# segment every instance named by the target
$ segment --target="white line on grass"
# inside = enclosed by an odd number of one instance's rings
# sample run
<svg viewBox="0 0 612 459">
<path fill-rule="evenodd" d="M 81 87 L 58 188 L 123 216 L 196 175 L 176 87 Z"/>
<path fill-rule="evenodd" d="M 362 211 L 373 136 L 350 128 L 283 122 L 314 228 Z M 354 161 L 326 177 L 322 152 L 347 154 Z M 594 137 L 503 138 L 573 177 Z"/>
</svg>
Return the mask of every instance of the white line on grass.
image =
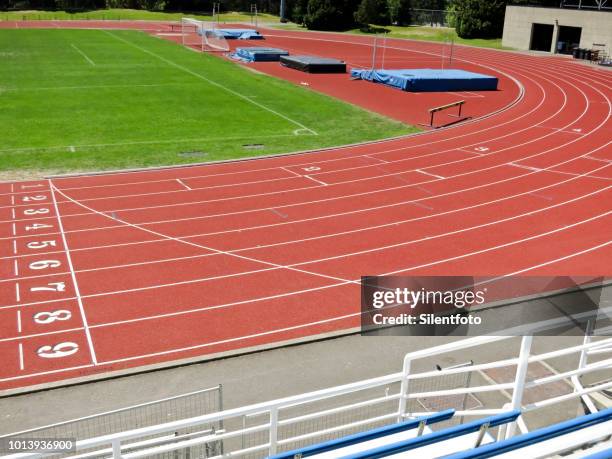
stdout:
<svg viewBox="0 0 612 459">
<path fill-rule="evenodd" d="M 94 61 L 88 57 L 85 53 L 73 44 L 71 44 L 71 47 L 77 51 L 90 65 L 94 66 L 96 65 Z"/>
<path fill-rule="evenodd" d="M 103 31 L 112 37 L 144 52 L 172 66 L 207 82 L 256 106 L 288 121 L 298 126 L 302 129 L 309 132 L 314 135 L 318 135 L 318 133 L 299 122 L 290 118 L 289 117 L 266 106 L 253 100 L 250 98 L 227 87 L 185 67 L 161 56 L 145 48 L 143 48 L 108 31 Z"/>
</svg>

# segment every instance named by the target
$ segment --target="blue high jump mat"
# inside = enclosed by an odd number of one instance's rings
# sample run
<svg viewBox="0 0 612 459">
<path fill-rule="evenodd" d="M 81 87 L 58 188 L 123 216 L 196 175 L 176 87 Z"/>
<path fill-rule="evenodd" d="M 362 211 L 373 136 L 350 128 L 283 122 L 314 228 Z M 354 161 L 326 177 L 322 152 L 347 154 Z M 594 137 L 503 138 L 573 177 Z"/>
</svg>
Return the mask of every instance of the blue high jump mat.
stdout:
<svg viewBox="0 0 612 459">
<path fill-rule="evenodd" d="M 252 47 L 240 47 L 229 57 L 246 62 L 270 62 L 279 61 L 281 56 L 288 56 L 289 52 L 285 50 L 276 48 Z"/>
<path fill-rule="evenodd" d="M 264 39 L 264 36 L 257 31 L 253 29 L 214 29 L 219 33 L 226 39 L 236 39 L 249 40 Z"/>
<path fill-rule="evenodd" d="M 498 78 L 492 76 L 455 69 L 440 70 L 434 69 L 375 69 L 371 70 L 357 69 L 351 69 L 351 77 L 355 79 L 361 79 L 383 84 L 406 91 L 417 92 L 469 91 L 497 90 Z"/>
</svg>

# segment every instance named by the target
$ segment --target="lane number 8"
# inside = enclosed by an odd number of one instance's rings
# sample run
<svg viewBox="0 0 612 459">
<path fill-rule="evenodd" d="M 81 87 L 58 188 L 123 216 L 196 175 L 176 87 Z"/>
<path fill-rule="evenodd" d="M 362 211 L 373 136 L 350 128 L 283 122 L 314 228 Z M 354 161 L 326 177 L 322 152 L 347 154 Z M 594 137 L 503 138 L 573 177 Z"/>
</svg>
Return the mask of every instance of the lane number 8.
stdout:
<svg viewBox="0 0 612 459">
<path fill-rule="evenodd" d="M 56 321 L 62 321 L 69 320 L 72 316 L 70 311 L 66 310 L 58 310 L 50 312 L 45 311 L 34 314 L 33 319 L 38 324 L 49 324 Z"/>
</svg>

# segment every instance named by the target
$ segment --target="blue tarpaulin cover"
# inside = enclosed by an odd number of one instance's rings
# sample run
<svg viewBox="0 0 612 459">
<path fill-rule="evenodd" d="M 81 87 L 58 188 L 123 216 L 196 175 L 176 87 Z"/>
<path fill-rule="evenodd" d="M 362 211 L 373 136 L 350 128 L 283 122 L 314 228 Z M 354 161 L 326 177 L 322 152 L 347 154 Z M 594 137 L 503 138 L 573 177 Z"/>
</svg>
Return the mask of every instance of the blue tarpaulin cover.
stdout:
<svg viewBox="0 0 612 459">
<path fill-rule="evenodd" d="M 248 62 L 261 61 L 279 61 L 281 56 L 285 56 L 290 55 L 288 51 L 276 48 L 252 47 L 239 47 L 231 56 L 232 58 Z"/>
<path fill-rule="evenodd" d="M 263 36 L 259 34 L 260 33 L 253 29 L 214 29 L 219 33 L 226 39 L 263 39 Z"/>
<path fill-rule="evenodd" d="M 391 69 L 387 70 L 377 69 L 371 70 L 351 69 L 351 77 L 380 83 L 407 91 L 421 92 L 426 91 L 432 92 L 451 91 L 470 91 L 497 90 L 498 79 L 492 76 L 455 69 L 440 70 L 432 69 Z"/>
</svg>

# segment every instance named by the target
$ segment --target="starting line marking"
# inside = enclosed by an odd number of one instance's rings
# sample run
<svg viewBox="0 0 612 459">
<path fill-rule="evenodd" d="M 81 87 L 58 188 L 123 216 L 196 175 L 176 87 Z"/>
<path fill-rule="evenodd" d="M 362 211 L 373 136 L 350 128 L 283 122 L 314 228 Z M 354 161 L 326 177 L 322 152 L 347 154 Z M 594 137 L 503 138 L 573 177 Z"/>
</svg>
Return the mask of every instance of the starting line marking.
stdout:
<svg viewBox="0 0 612 459">
<path fill-rule="evenodd" d="M 188 190 L 192 190 L 192 188 L 191 188 L 187 185 L 180 179 L 177 178 L 176 180 L 177 182 Z"/>
<path fill-rule="evenodd" d="M 435 174 L 424 171 L 420 169 L 415 169 L 415 171 L 426 175 L 434 177 L 440 179 L 444 179 L 447 178 L 440 175 Z"/>
<path fill-rule="evenodd" d="M 302 177 L 304 177 L 311 180 L 316 182 L 324 186 L 327 186 L 328 184 L 315 178 L 314 178 L 309 175 L 305 175 Z"/>
</svg>

